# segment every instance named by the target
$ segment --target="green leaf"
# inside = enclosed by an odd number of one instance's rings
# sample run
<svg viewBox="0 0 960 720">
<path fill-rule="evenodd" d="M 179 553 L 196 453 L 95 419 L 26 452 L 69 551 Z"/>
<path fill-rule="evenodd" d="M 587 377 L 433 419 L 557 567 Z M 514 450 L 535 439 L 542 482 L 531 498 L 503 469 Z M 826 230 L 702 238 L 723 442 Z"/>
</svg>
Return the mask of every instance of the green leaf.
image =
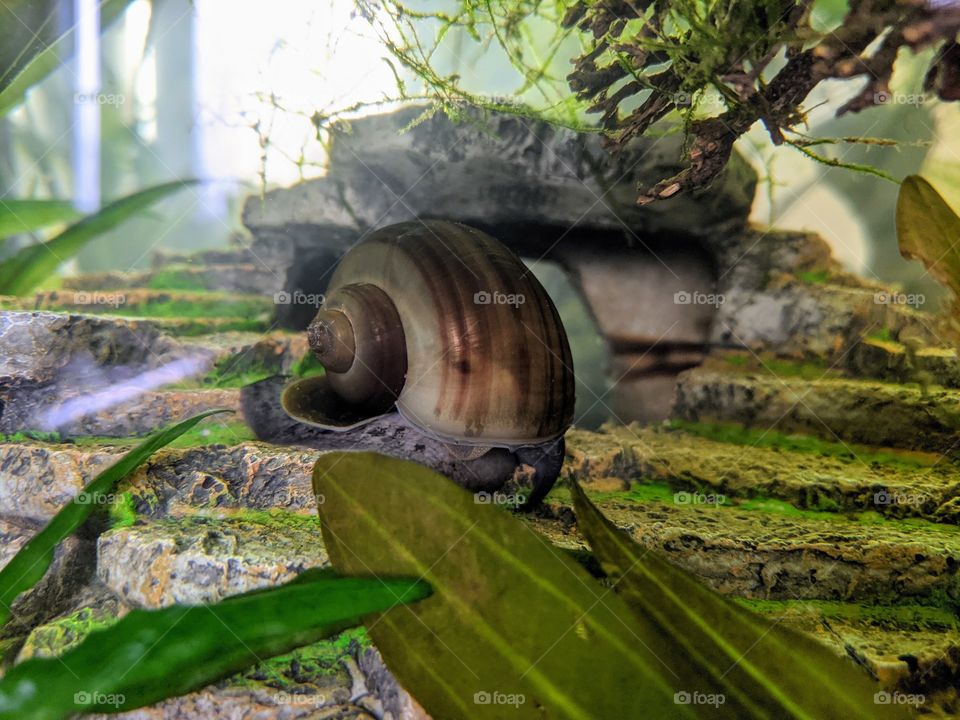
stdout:
<svg viewBox="0 0 960 720">
<path fill-rule="evenodd" d="M 418 601 L 430 594 L 429 586 L 419 580 L 338 578 L 323 573 L 305 574 L 287 585 L 235 597 L 213 605 L 177 606 L 151 611 L 133 611 L 107 629 L 90 634 L 81 644 L 57 658 L 30 659 L 11 669 L 0 682 L 0 720 L 57 720 L 76 711 L 111 712 L 130 710 L 195 690 L 275 655 L 282 654 L 361 623 L 363 616 L 401 603 Z"/>
<path fill-rule="evenodd" d="M 912 175 L 904 179 L 899 193 L 896 211 L 896 224 L 900 252 L 906 259 L 919 259 L 934 278 L 951 289 L 956 297 L 960 298 L 960 220 L 957 215 L 927 180 L 917 175 Z"/>
<path fill-rule="evenodd" d="M 73 51 L 74 26 L 70 26 L 57 39 L 35 55 L 25 67 L 7 84 L 0 83 L 0 118 L 22 102 L 30 89 L 72 57 Z M 100 26 L 104 29 L 121 16 L 132 0 L 103 0 L 100 4 Z"/>
<path fill-rule="evenodd" d="M 713 678 L 729 704 L 731 700 L 743 706 L 737 718 L 801 718 L 813 720 L 911 717 L 902 707 L 874 703 L 874 695 L 880 688 L 855 664 L 838 656 L 812 638 L 757 615 L 717 593 L 666 560 L 657 552 L 641 546 L 605 518 L 575 482 L 572 488 L 578 526 L 618 593 L 644 622 L 670 638 L 683 649 L 703 679 Z"/>
<path fill-rule="evenodd" d="M 75 499 L 58 512 L 44 528 L 21 548 L 17 553 L 0 571 L 0 627 L 4 624 L 9 616 L 11 605 L 18 595 L 34 586 L 44 575 L 52 562 L 56 546 L 80 526 L 113 490 L 117 483 L 146 461 L 152 454 L 195 426 L 205 417 L 230 410 L 217 409 L 202 413 L 150 435 L 139 445 L 128 452 L 116 463 L 95 477 Z"/>
<path fill-rule="evenodd" d="M 61 200 L 6 200 L 0 199 L 0 243 L 4 239 L 16 234 L 31 232 L 55 224 L 74 221 L 80 214 L 70 202 Z"/>
<path fill-rule="evenodd" d="M 197 181 L 193 180 L 178 180 L 143 190 L 110 203 L 96 213 L 83 218 L 49 241 L 25 247 L 11 258 L 0 262 L 0 294 L 19 295 L 27 293 L 92 240 L 161 199 Z"/>
<path fill-rule="evenodd" d="M 686 686 L 711 691 L 693 676 L 682 653 L 675 653 L 673 642 L 636 620 L 624 600 L 600 584 L 579 565 L 502 508 L 477 503 L 475 496 L 421 465 L 367 453 L 330 452 L 321 456 L 314 469 L 314 490 L 325 499 L 320 508 L 324 541 L 334 567 L 343 574 L 365 576 L 402 575 L 423 577 L 434 590 L 434 596 L 415 606 L 393 609 L 367 622 L 368 631 L 393 673 L 434 718 L 442 718 L 654 718 L 695 718 L 693 706 L 674 704 L 674 693 Z"/>
</svg>

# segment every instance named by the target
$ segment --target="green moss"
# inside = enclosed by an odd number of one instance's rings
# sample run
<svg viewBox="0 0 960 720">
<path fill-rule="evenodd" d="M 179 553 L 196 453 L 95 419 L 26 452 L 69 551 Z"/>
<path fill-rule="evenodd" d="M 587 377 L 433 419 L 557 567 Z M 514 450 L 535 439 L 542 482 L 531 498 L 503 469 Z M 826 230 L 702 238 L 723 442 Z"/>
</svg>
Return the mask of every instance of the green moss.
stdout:
<svg viewBox="0 0 960 720">
<path fill-rule="evenodd" d="M 755 447 L 760 447 L 819 455 L 852 462 L 874 463 L 912 469 L 931 466 L 936 461 L 892 449 L 881 450 L 856 444 L 831 442 L 812 436 L 793 434 L 789 435 L 772 430 L 761 430 L 746 428 L 741 425 L 732 423 L 703 423 L 672 419 L 669 424 L 670 429 L 684 432 L 718 442 Z"/>
<path fill-rule="evenodd" d="M 893 342 L 894 338 L 892 332 L 889 328 L 883 328 L 875 332 L 868 334 L 867 338 L 883 342 Z"/>
<path fill-rule="evenodd" d="M 0 442 L 6 443 L 43 442 L 50 443 L 58 443 L 62 442 L 60 434 L 56 432 L 24 431 L 6 435 L 0 434 Z"/>
<path fill-rule="evenodd" d="M 269 659 L 233 678 L 231 684 L 245 687 L 265 685 L 278 690 L 303 689 L 304 685 L 308 687 L 324 677 L 344 673 L 343 660 L 370 647 L 370 641 L 364 627 L 350 629 L 319 642 L 298 649 L 290 653 Z"/>
<path fill-rule="evenodd" d="M 222 421 L 205 423 L 195 427 L 172 442 L 166 447 L 181 448 L 197 447 L 209 445 L 234 445 L 256 440 L 255 436 L 246 424 L 241 421 L 230 422 Z M 99 447 L 103 446 L 120 447 L 132 446 L 142 442 L 143 438 L 137 437 L 76 436 L 63 442 L 82 447 Z"/>
<path fill-rule="evenodd" d="M 35 629 L 28 639 L 23 649 L 26 654 L 47 657 L 58 656 L 77 645 L 93 632 L 107 628 L 116 622 L 117 618 L 100 609 L 88 607 L 57 619 Z"/>
<path fill-rule="evenodd" d="M 172 299 L 165 302 L 147 303 L 126 311 L 122 307 L 118 309 L 119 314 L 143 317 L 189 318 L 249 318 L 262 315 L 268 317 L 271 311 L 269 304 L 261 298 L 211 298 L 207 300 L 190 300 Z"/>
<path fill-rule="evenodd" d="M 747 354 L 728 354 L 723 356 L 723 360 L 729 364 L 738 367 L 746 366 L 749 362 L 750 358 Z"/>
<path fill-rule="evenodd" d="M 815 612 L 825 619 L 837 619 L 852 623 L 862 623 L 895 629 L 905 629 L 926 630 L 930 629 L 953 630 L 958 628 L 958 621 L 951 602 L 941 605 L 894 604 L 890 605 L 865 605 L 857 603 L 820 600 L 771 600 L 735 598 L 738 603 L 764 615 L 784 615 L 796 612 L 802 613 Z"/>
<path fill-rule="evenodd" d="M 295 376 L 303 378 L 322 374 L 324 370 L 323 366 L 312 352 L 307 352 L 301 359 L 294 364 L 291 370 Z"/>
<path fill-rule="evenodd" d="M 203 291 L 207 289 L 202 276 L 192 269 L 171 267 L 156 270 L 151 276 L 148 285 L 150 289 L 165 290 L 184 290 Z"/>
<path fill-rule="evenodd" d="M 278 530 L 287 529 L 293 529 L 315 531 L 319 533 L 320 527 L 319 515 L 315 513 L 306 514 L 293 512 L 288 510 L 279 509 L 263 510 L 241 509 L 239 510 L 227 510 L 217 511 L 217 517 L 239 521 L 246 521 Z M 208 512 L 203 515 L 209 517 Z"/>
<path fill-rule="evenodd" d="M 114 502 L 109 507 L 109 515 L 111 528 L 115 528 L 130 527 L 136 522 L 137 516 L 135 505 L 131 492 L 124 492 L 118 496 Z"/>
<path fill-rule="evenodd" d="M 817 270 L 815 271 L 804 271 L 797 274 L 798 279 L 807 284 L 822 284 L 827 282 L 832 277 L 828 270 Z"/>
</svg>

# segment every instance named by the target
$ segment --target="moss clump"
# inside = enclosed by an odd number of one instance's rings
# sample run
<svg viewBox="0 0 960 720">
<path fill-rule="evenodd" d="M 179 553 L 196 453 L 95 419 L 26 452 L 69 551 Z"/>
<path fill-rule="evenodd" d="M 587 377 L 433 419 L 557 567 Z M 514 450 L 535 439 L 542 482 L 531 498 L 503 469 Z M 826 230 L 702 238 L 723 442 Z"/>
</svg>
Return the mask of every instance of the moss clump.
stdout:
<svg viewBox="0 0 960 720">
<path fill-rule="evenodd" d="M 324 370 L 323 366 L 312 352 L 307 352 L 301 359 L 294 364 L 291 370 L 295 376 L 303 378 L 322 374 Z"/>
<path fill-rule="evenodd" d="M 305 690 L 309 693 L 309 686 L 315 684 L 321 688 L 326 686 L 322 678 L 346 672 L 342 661 L 348 657 L 354 656 L 370 647 L 370 641 L 364 627 L 350 629 L 319 642 L 298 649 L 290 653 L 269 659 L 233 678 L 230 684 L 249 687 L 263 685 L 279 690 Z"/>
<path fill-rule="evenodd" d="M 109 507 L 110 526 L 113 529 L 133 526 L 137 518 L 135 503 L 131 492 L 124 492 L 118 496 L 114 502 Z"/>
<path fill-rule="evenodd" d="M 87 607 L 65 616 L 56 619 L 35 629 L 28 638 L 21 652 L 27 656 L 51 657 L 60 655 L 82 642 L 89 634 L 113 625 L 118 619 L 107 611 L 94 607 Z"/>
<path fill-rule="evenodd" d="M 866 605 L 857 603 L 820 600 L 775 600 L 735 598 L 738 603 L 764 615 L 781 615 L 816 612 L 821 618 L 842 620 L 851 623 L 863 623 L 893 629 L 936 630 L 956 630 L 959 624 L 951 602 L 944 605 L 918 605 L 914 604 Z"/>
<path fill-rule="evenodd" d="M 747 428 L 735 423 L 703 423 L 676 419 L 669 422 L 669 429 L 676 431 L 681 431 L 718 442 L 755 447 L 760 447 L 819 455 L 851 462 L 875 463 L 908 469 L 928 467 L 936 463 L 938 459 L 929 459 L 891 449 L 883 450 L 855 444 L 832 442 L 811 436 L 781 433 L 773 430 L 759 430 Z"/>
<path fill-rule="evenodd" d="M 216 510 L 215 514 L 203 513 L 204 517 L 243 522 L 248 522 L 278 530 L 291 529 L 320 532 L 320 517 L 315 513 L 304 514 L 281 509 L 261 510 L 241 509 L 239 510 Z"/>
<path fill-rule="evenodd" d="M 805 271 L 797 273 L 798 279 L 807 284 L 823 284 L 829 281 L 832 275 L 826 270 L 817 270 L 815 271 Z"/>
<path fill-rule="evenodd" d="M 240 421 L 207 423 L 196 426 L 173 441 L 166 447 L 179 448 L 187 448 L 211 445 L 234 445 L 256 440 L 254 434 L 246 424 Z M 82 447 L 130 447 L 143 441 L 142 437 L 75 436 L 62 442 Z"/>
<path fill-rule="evenodd" d="M 185 268 L 168 267 L 157 270 L 152 274 L 148 283 L 148 288 L 159 290 L 180 290 L 203 291 L 207 290 L 202 276 L 191 269 Z"/>
</svg>

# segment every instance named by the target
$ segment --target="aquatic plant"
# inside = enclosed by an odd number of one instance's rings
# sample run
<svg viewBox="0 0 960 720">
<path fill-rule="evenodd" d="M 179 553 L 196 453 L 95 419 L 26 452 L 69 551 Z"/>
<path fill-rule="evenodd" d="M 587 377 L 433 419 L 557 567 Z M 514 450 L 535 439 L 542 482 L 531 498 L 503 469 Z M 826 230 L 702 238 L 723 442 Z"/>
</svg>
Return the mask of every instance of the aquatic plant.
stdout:
<svg viewBox="0 0 960 720">
<path fill-rule="evenodd" d="M 960 99 L 960 48 L 956 41 L 960 16 L 953 3 L 841 2 L 783 2 L 776 0 L 748 3 L 725 0 L 667 2 L 523 0 L 460 0 L 451 11 L 417 10 L 398 0 L 381 3 L 357 0 L 358 7 L 376 26 L 393 60 L 420 82 L 412 91 L 396 71 L 398 98 L 429 101 L 424 117 L 441 110 L 457 118 L 468 105 L 585 129 L 584 112 L 601 116 L 595 130 L 603 133 L 614 150 L 653 130 L 654 124 L 676 111 L 686 136 L 685 167 L 679 173 L 640 190 L 639 204 L 707 187 L 725 168 L 735 143 L 756 121 L 762 123 L 774 145 L 789 145 L 816 161 L 895 179 L 871 167 L 824 157 L 811 148 L 826 142 L 887 143 L 884 139 L 854 138 L 812 139 L 799 132 L 806 120 L 805 99 L 824 80 L 866 79 L 857 95 L 836 109 L 838 116 L 887 102 L 898 51 L 937 48 L 925 74 L 924 89 L 947 101 Z M 442 71 L 443 42 L 452 35 L 469 39 L 485 49 L 498 46 L 521 78 L 516 96 L 535 96 L 529 103 L 475 93 L 461 73 Z M 315 117 L 319 127 L 333 116 Z M 561 62 L 574 62 L 568 75 Z"/>
<path fill-rule="evenodd" d="M 33 587 L 45 574 L 52 563 L 55 548 L 85 522 L 97 508 L 103 507 L 111 498 L 116 485 L 145 462 L 157 451 L 190 430 L 206 417 L 228 411 L 217 409 L 198 414 L 172 426 L 155 432 L 126 454 L 119 461 L 96 476 L 75 499 L 59 511 L 42 530 L 30 539 L 0 571 L 0 627 L 8 620 L 11 606 L 19 595 Z"/>
<path fill-rule="evenodd" d="M 487 503 L 423 466 L 369 453 L 334 453 L 322 455 L 314 469 L 314 489 L 326 499 L 320 509 L 324 541 L 335 568 L 348 575 L 419 575 L 434 588 L 434 595 L 413 607 L 389 611 L 368 619 L 368 631 L 392 671 L 434 717 L 500 718 L 509 703 L 511 717 L 591 718 L 600 717 L 724 717 L 866 718 L 903 717 L 903 709 L 874 703 L 872 682 L 859 668 L 806 636 L 765 619 L 713 591 L 651 549 L 640 546 L 605 519 L 577 486 L 572 489 L 578 524 L 603 572 L 603 583 L 504 510 Z M 712 697 L 715 704 L 696 704 L 688 697 Z"/>
<path fill-rule="evenodd" d="M 324 570 L 310 570 L 283 586 L 236 596 L 213 605 L 175 606 L 151 611 L 135 610 L 108 628 L 92 633 L 82 643 L 56 658 L 33 658 L 14 667 L 0 682 L 0 720 L 54 720 L 76 712 L 114 712 L 134 709 L 202 687 L 259 661 L 317 641 L 359 624 L 364 615 L 425 598 L 431 593 L 425 582 L 413 579 L 341 578 Z"/>
<path fill-rule="evenodd" d="M 148 188 L 119 199 L 105 206 L 97 212 L 83 217 L 49 240 L 24 247 L 11 257 L 0 261 L 0 295 L 22 295 L 33 289 L 57 269 L 61 264 L 75 255 L 90 242 L 130 218 L 137 215 L 156 202 L 197 181 L 193 180 L 177 180 Z M 12 204 L 0 199 L 0 227 L 28 227 L 39 224 L 48 225 L 73 216 L 61 201 L 33 200 L 19 200 Z M 0 244 L 5 240 L 0 236 Z"/>
</svg>

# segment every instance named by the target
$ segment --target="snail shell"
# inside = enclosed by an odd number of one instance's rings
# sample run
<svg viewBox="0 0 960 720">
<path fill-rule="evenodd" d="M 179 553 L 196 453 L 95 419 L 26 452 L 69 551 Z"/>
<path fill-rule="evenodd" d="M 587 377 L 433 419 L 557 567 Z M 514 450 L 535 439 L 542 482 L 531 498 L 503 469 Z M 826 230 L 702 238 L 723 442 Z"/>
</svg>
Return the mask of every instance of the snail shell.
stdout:
<svg viewBox="0 0 960 720">
<path fill-rule="evenodd" d="M 459 457 L 479 456 L 489 447 L 516 448 L 544 443 L 560 437 L 573 421 L 574 381 L 569 343 L 557 312 L 542 286 L 520 259 L 494 238 L 476 229 L 446 221 L 430 220 L 401 223 L 380 229 L 350 250 L 342 259 L 329 284 L 325 302 L 307 331 L 310 345 L 326 369 L 324 375 L 299 381 L 287 387 L 282 396 L 283 407 L 293 419 L 337 431 L 358 426 L 394 409 L 425 433 L 460 449 Z"/>
</svg>

